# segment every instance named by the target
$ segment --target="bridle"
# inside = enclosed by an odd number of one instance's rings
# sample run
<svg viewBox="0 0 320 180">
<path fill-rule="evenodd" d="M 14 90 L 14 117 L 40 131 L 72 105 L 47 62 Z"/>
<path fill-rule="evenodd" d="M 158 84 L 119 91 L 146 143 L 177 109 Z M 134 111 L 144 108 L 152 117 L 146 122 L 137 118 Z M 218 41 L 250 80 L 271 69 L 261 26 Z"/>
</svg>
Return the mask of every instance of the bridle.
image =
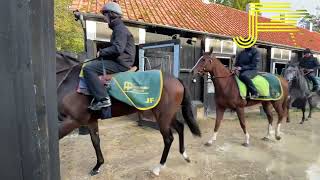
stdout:
<svg viewBox="0 0 320 180">
<path fill-rule="evenodd" d="M 210 74 L 212 80 L 219 78 L 227 78 L 236 74 L 234 71 L 230 71 L 230 73 L 226 76 L 213 76 Z M 193 71 L 195 67 L 196 67 L 203 57 L 203 55 L 196 64 L 191 70 L 191 73 Z M 212 60 L 213 56 L 212 58 L 211 55 L 209 61 L 212 62 L 213 62 L 213 58 Z M 203 74 L 202 76 L 206 75 L 208 72 L 204 73 Z M 201 69 L 204 71 L 205 71 L 205 68 Z"/>
</svg>

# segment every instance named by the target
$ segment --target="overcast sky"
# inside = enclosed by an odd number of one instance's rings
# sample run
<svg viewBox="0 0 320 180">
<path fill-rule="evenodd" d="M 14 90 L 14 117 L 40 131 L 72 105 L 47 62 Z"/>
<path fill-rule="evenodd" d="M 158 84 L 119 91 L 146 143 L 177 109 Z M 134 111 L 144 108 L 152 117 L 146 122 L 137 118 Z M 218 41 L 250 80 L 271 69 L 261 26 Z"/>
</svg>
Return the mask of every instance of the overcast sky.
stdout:
<svg viewBox="0 0 320 180">
<path fill-rule="evenodd" d="M 320 11 L 320 0 L 262 0 L 259 2 L 287 2 L 291 3 L 291 6 L 293 10 L 300 9 L 305 9 L 311 14 L 316 14 L 316 10 L 318 7 L 318 14 Z M 269 17 L 275 14 L 267 13 L 266 14 L 262 14 L 264 15 L 262 16 Z"/>
</svg>

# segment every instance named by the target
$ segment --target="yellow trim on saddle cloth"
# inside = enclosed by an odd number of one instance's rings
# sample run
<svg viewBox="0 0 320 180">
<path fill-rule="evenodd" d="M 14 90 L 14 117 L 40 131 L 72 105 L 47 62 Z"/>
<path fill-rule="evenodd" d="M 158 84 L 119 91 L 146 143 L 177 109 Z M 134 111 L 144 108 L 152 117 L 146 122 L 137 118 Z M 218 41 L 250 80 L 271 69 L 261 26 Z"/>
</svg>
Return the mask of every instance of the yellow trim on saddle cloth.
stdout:
<svg viewBox="0 0 320 180">
<path fill-rule="evenodd" d="M 139 110 L 143 110 L 143 111 L 151 109 L 158 105 L 158 104 L 160 101 L 162 95 L 163 85 L 163 77 L 161 69 L 160 71 L 160 93 L 158 99 L 156 103 L 149 107 L 141 108 L 143 107 L 137 107 L 134 103 L 127 95 L 121 87 L 121 86 L 117 80 L 113 77 L 112 78 L 112 79 L 123 94 L 130 102 L 135 108 Z"/>
</svg>

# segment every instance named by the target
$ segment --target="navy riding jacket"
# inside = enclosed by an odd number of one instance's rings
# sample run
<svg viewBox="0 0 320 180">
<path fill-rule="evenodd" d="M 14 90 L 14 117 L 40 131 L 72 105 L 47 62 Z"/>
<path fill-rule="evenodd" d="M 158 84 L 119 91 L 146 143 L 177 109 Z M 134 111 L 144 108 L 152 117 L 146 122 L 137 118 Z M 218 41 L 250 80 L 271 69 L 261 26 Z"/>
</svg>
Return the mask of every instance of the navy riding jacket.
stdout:
<svg viewBox="0 0 320 180">
<path fill-rule="evenodd" d="M 251 49 L 246 49 L 241 52 L 239 52 L 241 53 L 237 56 L 235 66 L 237 67 L 241 67 L 240 73 L 241 72 L 249 70 L 257 70 L 257 65 L 261 58 L 261 56 L 259 52 L 256 48 L 249 48 Z"/>
<path fill-rule="evenodd" d="M 306 69 L 312 69 L 319 68 L 319 63 L 317 59 L 318 58 L 316 58 L 312 56 L 308 57 L 305 57 L 300 60 L 299 66 Z"/>
<path fill-rule="evenodd" d="M 111 46 L 108 47 L 100 50 L 100 54 L 103 58 L 104 59 L 109 60 L 111 59 L 128 68 L 132 66 L 134 63 L 136 50 L 135 49 L 135 45 L 133 36 L 126 26 L 124 25 L 123 21 L 119 18 L 120 19 L 116 19 L 109 24 L 109 26 L 113 31 L 111 37 Z"/>
</svg>

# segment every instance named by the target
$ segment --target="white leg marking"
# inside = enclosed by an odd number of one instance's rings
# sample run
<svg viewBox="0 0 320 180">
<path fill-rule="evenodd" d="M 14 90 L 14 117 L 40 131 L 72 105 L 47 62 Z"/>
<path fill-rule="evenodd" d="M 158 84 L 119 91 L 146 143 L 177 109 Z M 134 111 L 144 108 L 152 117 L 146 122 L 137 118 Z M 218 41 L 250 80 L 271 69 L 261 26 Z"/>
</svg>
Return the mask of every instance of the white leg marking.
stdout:
<svg viewBox="0 0 320 180">
<path fill-rule="evenodd" d="M 158 165 L 152 170 L 153 174 L 156 174 L 154 175 L 159 176 L 161 169 L 165 168 L 165 164 L 163 165 L 160 164 Z"/>
<path fill-rule="evenodd" d="M 185 150 L 182 155 L 184 159 L 188 159 L 188 156 Z"/>
<path fill-rule="evenodd" d="M 268 127 L 267 138 L 270 139 L 271 138 L 271 134 L 273 134 L 274 133 L 273 128 L 271 124 L 269 124 Z"/>
<path fill-rule="evenodd" d="M 212 138 L 206 143 L 211 144 L 213 144 L 213 141 L 216 141 L 217 137 L 217 134 L 219 133 L 215 132 L 214 131 Z"/>
<path fill-rule="evenodd" d="M 245 136 L 245 143 L 248 144 L 249 144 L 249 141 L 250 137 L 249 133 L 246 133 Z"/>
</svg>

